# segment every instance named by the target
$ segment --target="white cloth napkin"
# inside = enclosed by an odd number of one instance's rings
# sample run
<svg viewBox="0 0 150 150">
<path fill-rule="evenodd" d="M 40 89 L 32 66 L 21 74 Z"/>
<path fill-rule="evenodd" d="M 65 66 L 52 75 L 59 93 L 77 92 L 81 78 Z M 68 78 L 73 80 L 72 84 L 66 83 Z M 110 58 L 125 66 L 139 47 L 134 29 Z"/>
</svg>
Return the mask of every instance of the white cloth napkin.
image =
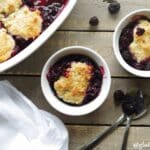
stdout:
<svg viewBox="0 0 150 150">
<path fill-rule="evenodd" d="M 0 150 L 68 150 L 68 132 L 64 125 L 58 118 L 51 114 L 42 110 L 40 110 L 26 97 L 11 85 L 9 82 L 5 81 L 0 81 Z"/>
</svg>

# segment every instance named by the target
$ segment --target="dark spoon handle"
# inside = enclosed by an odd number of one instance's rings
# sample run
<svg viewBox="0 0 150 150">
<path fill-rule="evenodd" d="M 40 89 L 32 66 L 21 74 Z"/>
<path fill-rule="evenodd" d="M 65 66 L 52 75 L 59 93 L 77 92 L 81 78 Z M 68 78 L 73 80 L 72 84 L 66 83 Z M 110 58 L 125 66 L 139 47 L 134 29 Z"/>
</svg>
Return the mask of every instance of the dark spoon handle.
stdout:
<svg viewBox="0 0 150 150">
<path fill-rule="evenodd" d="M 106 137 L 109 133 L 115 129 L 121 124 L 125 121 L 126 117 L 123 113 L 114 124 L 107 129 L 101 134 L 89 143 L 84 145 L 85 146 L 83 146 L 78 150 L 90 150 L 94 148 L 98 143 L 104 139 L 104 137 Z"/>
</svg>

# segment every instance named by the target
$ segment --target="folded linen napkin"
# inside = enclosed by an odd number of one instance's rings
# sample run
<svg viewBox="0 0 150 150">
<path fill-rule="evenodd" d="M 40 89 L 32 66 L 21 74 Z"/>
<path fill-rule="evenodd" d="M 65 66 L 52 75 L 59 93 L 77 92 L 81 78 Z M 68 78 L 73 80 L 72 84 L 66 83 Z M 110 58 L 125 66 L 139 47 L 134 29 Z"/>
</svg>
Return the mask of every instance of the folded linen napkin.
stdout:
<svg viewBox="0 0 150 150">
<path fill-rule="evenodd" d="M 39 109 L 26 97 L 10 84 L 9 82 L 5 81 L 0 81 L 0 150 L 55 150 L 68 150 L 68 132 L 64 125 L 58 118 L 53 115 L 49 113 Z"/>
</svg>

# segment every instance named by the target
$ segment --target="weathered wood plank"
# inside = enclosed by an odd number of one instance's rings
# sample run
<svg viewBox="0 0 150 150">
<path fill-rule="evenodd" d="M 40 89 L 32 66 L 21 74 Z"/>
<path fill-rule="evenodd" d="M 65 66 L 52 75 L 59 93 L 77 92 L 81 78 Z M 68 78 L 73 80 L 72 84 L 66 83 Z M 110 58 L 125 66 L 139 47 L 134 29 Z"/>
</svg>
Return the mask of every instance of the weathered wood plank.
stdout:
<svg viewBox="0 0 150 150">
<path fill-rule="evenodd" d="M 12 74 L 34 74 L 32 75 L 38 74 L 38 76 L 41 72 L 43 66 L 47 60 L 53 53 L 62 48 L 68 46 L 76 45 L 80 45 L 92 48 L 93 49 L 103 56 L 107 62 L 111 71 L 112 76 L 123 76 L 123 77 L 127 76 L 131 76 L 131 74 L 127 73 L 119 64 L 116 59 L 113 53 L 112 42 L 112 34 L 114 33 L 108 32 L 58 32 L 50 39 L 35 53 L 22 63 L 10 70 L 5 73 Z"/>
<path fill-rule="evenodd" d="M 150 8 L 150 4 L 149 0 L 117 0 L 119 1 L 121 5 L 121 9 L 119 13 L 115 15 L 110 15 L 107 8 L 109 3 L 103 2 L 103 0 L 78 0 L 77 4 L 75 8 L 69 17 L 65 22 L 61 28 L 61 29 L 70 30 L 114 30 L 117 24 L 121 19 L 123 17 L 133 10 L 144 8 Z M 92 16 L 96 16 L 99 18 L 100 22 L 100 24 L 95 28 L 90 28 L 89 21 L 89 20 Z"/>
<path fill-rule="evenodd" d="M 145 94 L 149 94 L 150 85 L 150 81 L 147 79 L 124 79 L 114 78 L 112 81 L 111 91 L 110 92 L 108 98 L 101 108 L 100 108 L 94 112 L 88 115 L 79 117 L 72 117 L 61 114 L 55 111 L 46 101 L 41 91 L 40 81 L 40 77 L 30 77 L 24 76 L 26 77 L 16 76 L 3 76 L 5 77 L 0 76 L 0 80 L 8 80 L 21 91 L 33 101 L 36 105 L 42 109 L 46 110 L 55 114 L 61 118 L 65 123 L 72 124 L 89 124 L 87 125 L 94 124 L 110 124 L 114 122 L 121 114 L 121 107 L 114 104 L 113 95 L 113 94 L 116 89 L 122 89 L 125 91 L 134 90 L 138 90 L 136 89 L 141 88 L 143 90 Z M 150 125 L 150 111 L 146 116 L 139 120 L 133 122 L 133 125 Z"/>
<path fill-rule="evenodd" d="M 96 126 L 68 126 L 69 131 L 70 135 L 70 150 L 78 150 L 81 146 L 81 145 L 86 143 L 90 141 L 100 133 L 108 127 L 102 126 L 104 127 Z M 149 150 L 150 148 L 150 138 L 149 134 L 150 132 L 150 128 L 146 127 L 131 127 L 130 130 L 128 142 L 128 146 L 127 150 L 140 150 L 140 146 L 143 144 L 143 148 L 141 148 L 142 149 Z M 120 127 L 116 130 L 102 141 L 100 144 L 95 147 L 95 150 L 119 150 L 121 147 L 124 130 L 125 130 L 124 127 Z M 138 145 L 139 143 L 139 147 Z"/>
</svg>

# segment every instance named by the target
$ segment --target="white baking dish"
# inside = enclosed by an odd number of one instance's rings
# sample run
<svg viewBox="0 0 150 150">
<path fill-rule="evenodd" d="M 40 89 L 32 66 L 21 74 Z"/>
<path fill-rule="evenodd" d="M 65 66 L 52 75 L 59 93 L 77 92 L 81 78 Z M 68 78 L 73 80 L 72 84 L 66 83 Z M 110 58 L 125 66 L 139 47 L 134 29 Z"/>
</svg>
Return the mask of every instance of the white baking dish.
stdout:
<svg viewBox="0 0 150 150">
<path fill-rule="evenodd" d="M 2 63 L 0 63 L 0 72 L 6 71 L 8 69 L 16 65 L 28 57 L 40 47 L 48 38 L 52 36 L 52 35 L 58 28 L 60 26 L 70 13 L 74 7 L 76 3 L 76 0 L 68 0 L 68 2 L 64 9 L 63 10 L 55 20 L 41 35 L 34 41 L 28 46 L 15 56 L 8 60 Z"/>
</svg>

